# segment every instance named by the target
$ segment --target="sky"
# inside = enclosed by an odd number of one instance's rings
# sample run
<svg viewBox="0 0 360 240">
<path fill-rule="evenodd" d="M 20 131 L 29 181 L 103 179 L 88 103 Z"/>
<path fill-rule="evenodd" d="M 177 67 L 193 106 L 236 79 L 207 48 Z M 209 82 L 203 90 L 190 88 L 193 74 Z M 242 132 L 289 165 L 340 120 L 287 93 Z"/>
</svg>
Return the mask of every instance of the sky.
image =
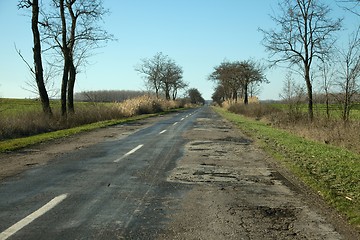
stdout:
<svg viewBox="0 0 360 240">
<path fill-rule="evenodd" d="M 153 57 L 156 53 L 161 52 L 167 55 L 183 68 L 183 80 L 189 83 L 189 87 L 198 89 L 205 99 L 210 99 L 216 85 L 207 79 L 215 67 L 225 60 L 234 61 L 252 59 L 266 63 L 269 56 L 261 42 L 263 37 L 262 33 L 258 31 L 259 27 L 266 30 L 275 27 L 269 15 L 277 10 L 278 0 L 124 0 L 104 0 L 104 7 L 110 9 L 110 15 L 105 16 L 101 24 L 105 30 L 114 35 L 117 41 L 108 42 L 105 47 L 95 50 L 94 54 L 88 59 L 89 63 L 77 76 L 75 92 L 94 90 L 146 90 L 143 77 L 135 70 L 135 66 L 141 63 L 141 59 Z M 34 94 L 26 90 L 26 82 L 31 80 L 28 68 L 16 52 L 15 47 L 20 50 L 25 59 L 32 64 L 32 37 L 30 16 L 26 11 L 17 9 L 17 1 L 0 0 L 0 29 L 2 33 L 0 40 L 1 55 L 0 60 L 0 97 L 7 98 L 34 98 Z M 259 98 L 263 100 L 278 99 L 287 70 L 283 68 L 273 68 L 265 72 L 270 83 L 263 86 Z M 344 29 L 350 29 L 359 23 L 359 18 L 339 8 L 334 0 L 326 1 L 331 6 L 335 17 L 344 17 Z M 55 81 L 55 85 L 60 88 L 60 74 Z"/>
</svg>

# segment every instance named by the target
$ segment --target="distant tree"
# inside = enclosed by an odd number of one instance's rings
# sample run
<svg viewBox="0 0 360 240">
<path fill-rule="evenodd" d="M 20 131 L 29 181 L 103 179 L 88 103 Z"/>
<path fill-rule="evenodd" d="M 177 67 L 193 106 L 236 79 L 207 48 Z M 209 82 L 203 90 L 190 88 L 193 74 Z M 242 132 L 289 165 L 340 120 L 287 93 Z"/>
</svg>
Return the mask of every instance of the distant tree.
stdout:
<svg viewBox="0 0 360 240">
<path fill-rule="evenodd" d="M 192 88 L 188 90 L 188 95 L 190 99 L 190 102 L 193 104 L 205 104 L 205 101 L 201 94 L 198 90 L 199 89 L 193 88 Z"/>
<path fill-rule="evenodd" d="M 160 52 L 156 54 L 153 58 L 149 59 L 147 58 L 141 59 L 141 64 L 135 67 L 135 70 L 140 73 L 144 75 L 146 81 L 146 85 L 151 89 L 155 91 L 156 97 L 159 98 L 159 94 L 161 89 L 161 84 L 163 77 L 163 72 L 165 71 L 165 67 L 166 63 L 168 60 L 168 56 Z"/>
<path fill-rule="evenodd" d="M 322 88 L 324 92 L 326 111 L 326 115 L 329 120 L 330 116 L 330 89 L 333 83 L 335 75 L 335 71 L 334 62 L 336 61 L 332 60 L 334 61 L 322 61 L 319 65 L 321 83 L 320 83 Z"/>
<path fill-rule="evenodd" d="M 161 86 L 165 95 L 166 100 L 170 100 L 172 95 L 174 101 L 174 96 L 176 96 L 178 91 L 179 87 L 184 86 L 185 88 L 186 84 L 183 82 L 182 77 L 183 71 L 181 67 L 176 64 L 173 60 L 169 59 L 165 64 L 163 74 L 162 72 Z M 172 92 L 173 94 L 170 93 Z"/>
<path fill-rule="evenodd" d="M 33 49 L 34 69 L 28 64 L 27 64 L 31 72 L 34 74 L 37 86 L 38 92 L 42 106 L 43 112 L 49 116 L 51 116 L 52 112 L 48 95 L 45 85 L 43 73 L 42 53 L 41 46 L 41 41 L 39 29 L 38 25 L 39 23 L 39 4 L 38 0 L 21 0 L 18 5 L 19 8 L 30 8 L 31 6 L 32 12 L 32 16 L 31 25 L 33 36 Z M 27 63 L 19 51 L 18 50 L 19 55 L 23 58 L 23 60 Z"/>
<path fill-rule="evenodd" d="M 177 98 L 178 90 L 187 88 L 187 84 L 183 80 L 183 71 L 181 67 L 175 63 L 172 59 L 160 52 L 155 55 L 154 57 L 149 59 L 147 58 L 142 59 L 140 64 L 135 67 L 135 70 L 141 74 L 143 74 L 146 81 L 146 85 L 152 90 L 154 90 L 158 99 L 160 93 L 163 92 L 167 100 L 173 99 Z"/>
<path fill-rule="evenodd" d="M 220 65 L 215 67 L 213 72 L 209 77 L 209 79 L 215 81 L 218 85 L 222 86 L 223 92 L 226 99 L 229 100 L 236 102 L 238 98 L 238 93 L 243 84 L 242 80 L 242 74 L 240 62 L 236 61 L 236 62 L 223 61 Z"/>
<path fill-rule="evenodd" d="M 213 102 L 215 102 L 219 105 L 221 106 L 222 104 L 225 100 L 225 96 L 224 87 L 221 85 L 217 85 L 213 94 L 212 93 L 212 98 Z"/>
<path fill-rule="evenodd" d="M 257 96 L 261 93 L 261 86 L 259 82 L 251 82 L 249 85 L 249 94 L 251 98 Z"/>
<path fill-rule="evenodd" d="M 284 0 L 279 4 L 280 12 L 278 16 L 272 16 L 272 19 L 280 29 L 265 30 L 259 29 L 264 35 L 263 43 L 267 50 L 271 53 L 271 57 L 278 56 L 273 62 L 273 65 L 284 61 L 297 66 L 304 75 L 304 79 L 307 87 L 308 105 L 308 111 L 309 119 L 313 120 L 313 88 L 310 73 L 314 60 L 319 59 L 331 51 L 334 41 L 333 33 L 341 29 L 341 19 L 334 20 L 329 17 L 330 9 L 327 5 L 321 3 L 320 0 Z"/>
<path fill-rule="evenodd" d="M 342 103 L 343 105 L 343 112 L 342 117 L 345 122 L 349 121 L 350 112 L 355 96 L 359 93 L 360 89 L 360 30 L 360 26 L 352 35 L 349 40 L 347 49 L 339 50 L 339 54 L 337 63 L 342 68 L 339 70 L 338 79 L 340 80 L 338 83 L 342 89 L 343 95 Z"/>
<path fill-rule="evenodd" d="M 283 102 L 288 105 L 289 115 L 290 118 L 294 118 L 296 119 L 300 114 L 301 116 L 301 104 L 303 101 L 305 93 L 305 88 L 301 85 L 296 83 L 294 79 L 292 77 L 292 73 L 288 72 L 286 75 L 284 83 L 281 94 L 279 95 Z"/>
<path fill-rule="evenodd" d="M 223 62 L 218 66 L 214 68 L 214 71 L 209 77 L 210 80 L 214 80 L 220 86 L 225 99 L 230 100 L 236 102 L 238 98 L 238 94 L 240 91 L 246 105 L 247 103 L 248 105 L 249 86 L 251 84 L 267 82 L 266 78 L 264 74 L 264 68 L 259 64 L 252 60 L 246 60 L 248 61 Z"/>
<path fill-rule="evenodd" d="M 172 99 L 175 100 L 176 100 L 176 99 L 178 95 L 178 91 L 184 89 L 186 89 L 188 87 L 188 83 L 186 83 L 186 82 L 182 80 L 182 75 L 181 78 L 179 78 L 175 79 L 171 85 Z"/>
<path fill-rule="evenodd" d="M 104 9 L 102 0 L 95 0 L 91 1 L 83 0 L 52 0 L 49 9 L 42 11 L 43 19 L 41 23 L 44 34 L 44 40 L 50 49 L 54 49 L 61 57 L 63 61 L 63 68 L 61 92 L 61 111 L 63 116 L 67 115 L 67 111 L 74 112 L 74 89 L 78 67 L 86 62 L 86 60 L 90 55 L 91 50 L 100 47 L 100 43 L 113 39 L 113 37 L 100 27 L 97 24 L 108 11 Z"/>
<path fill-rule="evenodd" d="M 251 84 L 256 84 L 265 82 L 265 83 L 269 82 L 264 74 L 264 68 L 259 64 L 252 60 L 246 60 L 248 61 L 243 61 L 240 63 L 241 69 L 241 74 L 242 84 L 244 95 L 244 104 L 248 104 L 249 90 L 250 83 Z"/>
</svg>

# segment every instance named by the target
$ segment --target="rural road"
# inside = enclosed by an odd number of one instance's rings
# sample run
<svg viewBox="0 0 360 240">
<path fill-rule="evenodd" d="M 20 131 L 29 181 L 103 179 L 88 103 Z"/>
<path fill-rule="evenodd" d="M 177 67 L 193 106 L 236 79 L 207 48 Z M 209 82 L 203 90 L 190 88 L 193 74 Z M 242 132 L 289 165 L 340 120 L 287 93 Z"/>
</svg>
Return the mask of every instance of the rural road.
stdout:
<svg viewBox="0 0 360 240">
<path fill-rule="evenodd" d="M 9 159 L 21 158 L 35 161 L 45 156 L 49 158 L 45 164 L 27 164 L 26 171 L 2 179 L 0 183 L 0 240 L 9 239 L 196 239 L 357 239 L 357 233 L 350 232 L 346 225 L 318 204 L 303 191 L 280 174 L 270 158 L 257 148 L 254 143 L 225 120 L 212 111 L 210 107 L 206 106 L 201 108 L 189 110 L 163 116 L 152 122 L 141 121 L 123 126 L 119 125 L 98 132 L 111 130 L 111 134 L 101 141 L 58 154 L 45 154 L 46 150 L 30 151 L 9 155 Z M 93 133 L 80 136 L 78 142 L 87 138 L 97 136 Z M 5 162 L 6 154 L 2 154 L 0 160 Z"/>
</svg>

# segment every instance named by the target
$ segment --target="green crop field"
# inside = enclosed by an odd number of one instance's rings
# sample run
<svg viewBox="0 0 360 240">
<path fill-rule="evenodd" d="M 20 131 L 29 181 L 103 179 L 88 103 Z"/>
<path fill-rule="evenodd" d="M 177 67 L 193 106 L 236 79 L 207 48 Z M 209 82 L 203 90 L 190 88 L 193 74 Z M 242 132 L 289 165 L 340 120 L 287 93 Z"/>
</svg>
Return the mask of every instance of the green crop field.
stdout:
<svg viewBox="0 0 360 240">
<path fill-rule="evenodd" d="M 34 112 L 41 111 L 41 104 L 39 101 L 28 99 L 0 99 L 0 110 L 1 116 L 5 116 L 22 113 L 27 112 Z"/>
<path fill-rule="evenodd" d="M 0 98 L 0 116 L 18 116 L 25 113 L 38 113 L 42 111 L 42 108 L 41 103 L 39 100 L 29 99 L 12 99 Z M 50 105 L 51 103 L 52 110 L 55 112 L 59 111 L 60 113 L 60 109 L 61 105 L 60 100 L 51 100 Z M 75 108 L 82 108 L 95 105 L 93 104 L 95 103 L 85 102 L 75 102 Z M 96 105 L 109 105 L 112 103 L 96 103 Z"/>
<path fill-rule="evenodd" d="M 330 116 L 336 118 L 341 118 L 342 114 L 342 106 L 339 104 L 330 104 L 329 107 L 330 112 Z M 350 119 L 355 120 L 360 120 L 360 104 L 358 103 L 352 106 L 350 113 Z M 318 116 L 325 116 L 326 114 L 326 105 L 324 104 L 314 104 L 314 114 Z M 289 109 L 289 105 L 288 104 L 278 103 L 273 103 L 270 105 L 281 110 L 285 110 Z M 300 111 L 301 111 L 305 113 L 307 112 L 308 108 L 307 104 L 300 104 L 298 107 Z"/>
</svg>

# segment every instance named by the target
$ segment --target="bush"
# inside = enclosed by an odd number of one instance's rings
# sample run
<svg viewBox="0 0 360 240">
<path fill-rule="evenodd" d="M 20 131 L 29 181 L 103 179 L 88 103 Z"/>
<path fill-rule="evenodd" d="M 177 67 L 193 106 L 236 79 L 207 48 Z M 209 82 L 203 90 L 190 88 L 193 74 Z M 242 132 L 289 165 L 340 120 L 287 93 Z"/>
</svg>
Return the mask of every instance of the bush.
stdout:
<svg viewBox="0 0 360 240">
<path fill-rule="evenodd" d="M 262 118 L 271 116 L 272 114 L 276 114 L 282 111 L 272 106 L 271 105 L 258 103 L 253 103 L 246 105 L 242 103 L 236 103 L 231 105 L 230 105 L 228 109 L 229 111 L 238 114 L 242 114 L 242 115 L 250 117 L 255 118 L 258 120 L 262 119 Z"/>
</svg>

